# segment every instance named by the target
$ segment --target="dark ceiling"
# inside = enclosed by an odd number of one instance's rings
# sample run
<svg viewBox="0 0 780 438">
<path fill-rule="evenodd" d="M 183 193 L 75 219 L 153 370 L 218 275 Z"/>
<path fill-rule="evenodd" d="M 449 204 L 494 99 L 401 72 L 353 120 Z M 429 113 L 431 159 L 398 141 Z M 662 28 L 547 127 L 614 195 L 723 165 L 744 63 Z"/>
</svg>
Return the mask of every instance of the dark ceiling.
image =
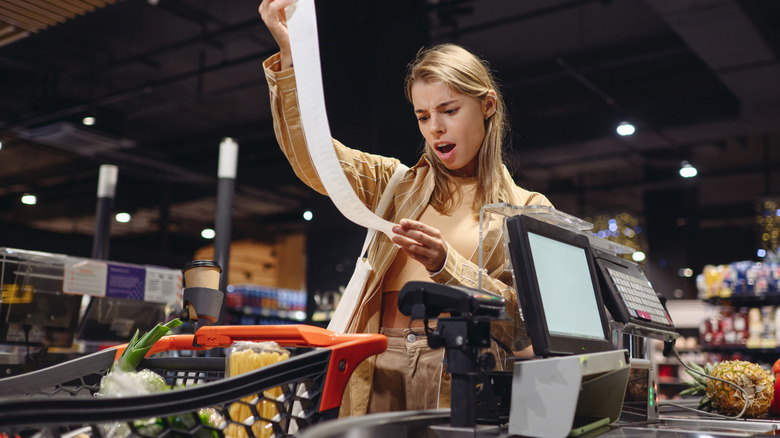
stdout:
<svg viewBox="0 0 780 438">
<path fill-rule="evenodd" d="M 421 138 L 401 88 L 405 66 L 421 46 L 442 42 L 458 42 L 488 60 L 499 78 L 510 107 L 513 126 L 509 156 L 519 184 L 545 193 L 559 209 L 581 217 L 626 212 L 664 235 L 721 248 L 679 263 L 726 262 L 755 254 L 755 202 L 780 191 L 780 2 L 772 0 L 419 0 L 369 1 L 319 0 L 317 4 L 326 97 L 332 134 L 348 145 L 415 163 Z M 261 60 L 274 52 L 274 44 L 257 15 L 258 0 L 126 0 L 106 3 L 98 0 L 0 0 L 0 44 L 11 35 L 0 48 L 0 245 L 77 253 L 85 246 L 54 244 L 62 239 L 90 239 L 93 233 L 99 165 L 109 163 L 120 167 L 115 209 L 134 214 L 130 224 L 112 223 L 112 240 L 152 253 L 185 256 L 207 243 L 198 234 L 214 224 L 218 148 L 221 138 L 233 137 L 240 145 L 233 229 L 234 238 L 272 239 L 275 234 L 313 228 L 318 219 L 331 222 L 327 229 L 339 229 L 345 221 L 328 210 L 329 204 L 297 180 L 275 144 Z M 58 4 L 90 6 L 92 10 L 26 35 L 18 35 L 20 8 L 42 22 Z M 683 159 L 699 169 L 699 177 L 685 181 L 676 173 Z M 638 125 L 632 137 L 616 136 L 614 127 L 624 119 Z M 37 206 L 20 205 L 22 193 L 37 193 Z M 695 224 L 694 235 L 662 228 L 671 221 L 673 228 Z M 136 261 L 129 250 L 110 254 L 113 260 Z M 315 208 L 313 224 L 303 224 L 301 211 Z M 89 128 L 80 124 L 85 115 L 94 115 L 98 122 Z M 663 241 L 657 239 L 656 258 L 666 257 Z"/>
</svg>

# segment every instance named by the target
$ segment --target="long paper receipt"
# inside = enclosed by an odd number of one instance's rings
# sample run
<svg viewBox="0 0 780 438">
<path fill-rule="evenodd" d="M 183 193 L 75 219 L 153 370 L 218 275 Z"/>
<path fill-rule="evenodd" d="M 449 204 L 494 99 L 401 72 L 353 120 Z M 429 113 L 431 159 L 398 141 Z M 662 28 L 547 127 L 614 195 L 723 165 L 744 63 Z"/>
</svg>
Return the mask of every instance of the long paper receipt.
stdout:
<svg viewBox="0 0 780 438">
<path fill-rule="evenodd" d="M 348 181 L 340 165 L 332 143 L 325 103 L 322 81 L 317 27 L 314 0 L 299 0 L 286 9 L 288 27 L 292 52 L 293 62 L 296 72 L 296 83 L 302 125 L 310 156 L 325 189 L 338 210 L 349 220 L 364 227 L 379 230 L 390 237 L 394 235 L 392 228 L 394 224 L 374 214 L 357 196 Z"/>
</svg>

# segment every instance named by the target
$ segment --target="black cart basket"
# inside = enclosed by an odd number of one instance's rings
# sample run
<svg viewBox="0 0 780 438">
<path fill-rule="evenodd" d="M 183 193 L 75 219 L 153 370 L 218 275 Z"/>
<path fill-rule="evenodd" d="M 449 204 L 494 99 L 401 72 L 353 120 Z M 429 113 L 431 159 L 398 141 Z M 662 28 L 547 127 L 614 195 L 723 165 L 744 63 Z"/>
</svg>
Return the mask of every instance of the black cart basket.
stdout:
<svg viewBox="0 0 780 438">
<path fill-rule="evenodd" d="M 236 341 L 273 341 L 296 352 L 289 359 L 242 374 L 225 378 L 226 357 L 147 357 L 139 367 L 152 370 L 163 376 L 168 384 L 182 388 L 142 396 L 120 397 L 95 397 L 101 380 L 125 346 L 102 351 L 41 370 L 0 380 L 0 436 L 47 436 L 100 437 L 114 436 L 227 437 L 287 437 L 312 424 L 336 417 L 347 380 L 361 361 L 386 349 L 387 341 L 383 335 L 363 334 L 342 334 L 307 325 L 282 325 L 278 326 L 210 326 L 201 328 L 193 335 L 163 336 L 148 355 L 165 351 L 206 350 L 217 347 L 228 347 Z"/>
</svg>

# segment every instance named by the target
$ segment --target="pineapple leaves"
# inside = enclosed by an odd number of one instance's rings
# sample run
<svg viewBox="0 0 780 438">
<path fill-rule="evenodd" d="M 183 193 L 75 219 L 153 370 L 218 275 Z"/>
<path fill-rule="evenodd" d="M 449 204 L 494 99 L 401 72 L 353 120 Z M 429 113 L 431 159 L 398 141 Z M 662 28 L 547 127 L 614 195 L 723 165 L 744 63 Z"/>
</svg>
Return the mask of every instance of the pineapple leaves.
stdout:
<svg viewBox="0 0 780 438">
<path fill-rule="evenodd" d="M 704 395 L 700 400 L 699 402 L 698 409 L 703 410 L 711 411 L 713 407 L 711 401 L 710 397 L 706 395 Z"/>
<path fill-rule="evenodd" d="M 680 392 L 679 394 L 683 396 L 698 396 L 706 394 L 706 392 L 704 388 L 697 386 L 692 386 Z"/>
<path fill-rule="evenodd" d="M 707 368 L 711 368 L 711 364 L 708 363 L 707 366 L 703 367 L 695 363 L 689 362 L 685 370 L 694 380 L 686 382 L 689 387 L 680 392 L 680 396 L 702 396 L 700 400 L 699 399 L 698 409 L 703 410 L 711 411 L 713 407 L 709 396 L 707 395 L 706 388 L 708 378 L 704 375 L 708 375 Z"/>
<path fill-rule="evenodd" d="M 705 368 L 695 363 L 689 362 L 688 365 L 691 369 L 686 368 L 686 372 L 693 378 L 695 383 L 701 385 L 707 385 L 707 378 L 701 374 L 708 374 Z M 693 371 L 690 370 L 693 369 Z"/>
</svg>

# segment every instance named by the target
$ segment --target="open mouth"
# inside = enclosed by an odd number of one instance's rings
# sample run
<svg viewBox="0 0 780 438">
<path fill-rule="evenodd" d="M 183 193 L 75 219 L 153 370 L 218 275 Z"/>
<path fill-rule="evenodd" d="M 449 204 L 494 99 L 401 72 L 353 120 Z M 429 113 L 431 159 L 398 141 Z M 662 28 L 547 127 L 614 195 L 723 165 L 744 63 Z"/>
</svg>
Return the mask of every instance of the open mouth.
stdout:
<svg viewBox="0 0 780 438">
<path fill-rule="evenodd" d="M 443 154 L 447 154 L 453 150 L 455 146 L 454 144 L 442 144 L 436 146 L 436 150 Z"/>
</svg>

